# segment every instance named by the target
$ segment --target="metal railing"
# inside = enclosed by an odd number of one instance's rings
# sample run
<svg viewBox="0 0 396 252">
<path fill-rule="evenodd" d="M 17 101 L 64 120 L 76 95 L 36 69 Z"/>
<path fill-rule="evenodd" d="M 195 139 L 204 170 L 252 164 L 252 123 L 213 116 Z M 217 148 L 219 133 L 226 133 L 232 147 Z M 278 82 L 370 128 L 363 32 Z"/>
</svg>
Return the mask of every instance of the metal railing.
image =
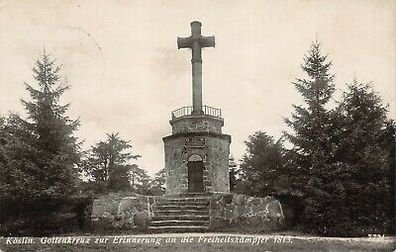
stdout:
<svg viewBox="0 0 396 252">
<path fill-rule="evenodd" d="M 172 119 L 179 118 L 185 116 L 193 115 L 193 106 L 184 106 L 172 112 Z M 221 109 L 216 108 L 205 105 L 203 106 L 202 107 L 202 114 L 211 116 L 221 118 Z M 197 113 L 198 115 L 200 114 L 198 113 Z"/>
</svg>

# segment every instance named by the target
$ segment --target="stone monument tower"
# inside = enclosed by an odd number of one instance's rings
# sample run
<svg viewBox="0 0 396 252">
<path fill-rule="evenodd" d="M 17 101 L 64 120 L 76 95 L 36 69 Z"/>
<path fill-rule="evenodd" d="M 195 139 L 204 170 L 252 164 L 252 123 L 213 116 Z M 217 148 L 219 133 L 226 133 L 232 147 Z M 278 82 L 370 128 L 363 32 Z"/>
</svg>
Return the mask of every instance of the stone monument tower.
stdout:
<svg viewBox="0 0 396 252">
<path fill-rule="evenodd" d="M 172 134 L 163 138 L 165 155 L 166 185 L 166 195 L 189 193 L 195 193 L 230 192 L 229 179 L 229 148 L 231 141 L 231 136 L 222 133 L 222 127 L 224 124 L 220 109 L 207 106 L 202 104 L 202 66 L 201 49 L 204 47 L 215 47 L 215 40 L 214 36 L 201 36 L 201 23 L 194 20 L 191 24 L 191 36 L 177 39 L 178 48 L 191 48 L 192 52 L 192 94 L 193 106 L 186 106 L 173 111 L 170 122 L 172 129 Z"/>
</svg>

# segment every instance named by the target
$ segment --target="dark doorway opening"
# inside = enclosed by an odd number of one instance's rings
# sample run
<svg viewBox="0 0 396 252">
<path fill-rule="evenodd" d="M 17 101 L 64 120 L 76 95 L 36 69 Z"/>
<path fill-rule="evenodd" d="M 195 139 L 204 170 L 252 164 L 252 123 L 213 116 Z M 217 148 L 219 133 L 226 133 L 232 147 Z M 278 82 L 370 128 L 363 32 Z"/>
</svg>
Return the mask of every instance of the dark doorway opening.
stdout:
<svg viewBox="0 0 396 252">
<path fill-rule="evenodd" d="M 204 169 L 203 161 L 190 161 L 187 163 L 188 169 L 188 191 L 191 192 L 202 192 L 204 191 L 203 184 L 203 167 Z"/>
</svg>

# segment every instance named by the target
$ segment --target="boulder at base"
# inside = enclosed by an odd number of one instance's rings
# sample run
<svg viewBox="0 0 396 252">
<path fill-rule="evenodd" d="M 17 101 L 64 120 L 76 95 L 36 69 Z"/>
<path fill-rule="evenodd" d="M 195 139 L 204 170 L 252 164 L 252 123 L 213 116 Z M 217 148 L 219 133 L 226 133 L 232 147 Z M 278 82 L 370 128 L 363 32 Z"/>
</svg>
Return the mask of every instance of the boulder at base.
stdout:
<svg viewBox="0 0 396 252">
<path fill-rule="evenodd" d="M 103 196 L 93 201 L 92 213 L 91 218 L 94 229 L 102 229 L 106 230 L 117 229 L 139 230 L 144 231 L 148 226 L 151 217 L 149 209 L 149 197 L 140 195 L 129 196 L 127 197 L 114 194 L 108 194 L 110 195 Z"/>
<path fill-rule="evenodd" d="M 200 231 L 214 231 L 218 232 L 225 231 L 233 231 L 247 233 L 266 233 L 280 230 L 284 223 L 284 218 L 281 203 L 272 197 L 267 197 L 261 198 L 229 193 L 215 193 L 196 196 L 188 195 L 148 196 L 137 195 L 129 196 L 114 194 L 103 196 L 93 202 L 92 216 L 91 216 L 93 227 L 97 230 L 126 230 L 142 232 L 150 231 L 173 232 L 189 232 L 194 228 L 199 228 Z"/>
<path fill-rule="evenodd" d="M 279 230 L 283 227 L 284 219 L 282 208 L 280 202 L 272 197 L 267 197 L 261 198 L 229 193 L 230 194 L 213 194 L 211 199 L 210 210 L 210 231 L 234 231 L 250 233 L 265 233 Z"/>
</svg>

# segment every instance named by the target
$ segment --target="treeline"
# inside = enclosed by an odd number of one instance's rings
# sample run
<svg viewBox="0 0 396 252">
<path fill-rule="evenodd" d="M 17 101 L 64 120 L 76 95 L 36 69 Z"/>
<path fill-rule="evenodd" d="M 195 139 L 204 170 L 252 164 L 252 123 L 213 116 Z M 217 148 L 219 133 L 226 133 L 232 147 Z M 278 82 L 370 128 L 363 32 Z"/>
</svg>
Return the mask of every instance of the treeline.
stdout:
<svg viewBox="0 0 396 252">
<path fill-rule="evenodd" d="M 97 143 L 84 153 L 82 160 L 79 166 L 82 180 L 80 187 L 82 191 L 88 195 L 94 196 L 106 194 L 110 192 L 131 192 L 143 195 L 163 195 L 165 192 L 165 170 L 163 169 L 156 173 L 152 179 L 144 169 L 139 168 L 138 165 L 130 162 L 132 160 L 137 160 L 141 155 L 132 155 L 130 151 L 132 147 L 130 141 L 122 140 L 118 134 L 107 134 L 106 140 Z"/>
<path fill-rule="evenodd" d="M 308 76 L 304 79 L 297 79 L 293 84 L 304 100 L 303 104 L 294 106 L 294 112 L 284 120 L 289 129 L 281 139 L 275 139 L 262 131 L 254 133 L 246 142 L 247 150 L 241 161 L 239 169 L 235 164 L 231 165 L 231 185 L 234 192 L 258 196 L 274 195 L 286 204 L 294 203 L 296 229 L 326 235 L 364 235 L 376 233 L 390 233 L 393 224 L 395 196 L 395 122 L 387 117 L 387 108 L 372 86 L 355 80 L 348 84 L 339 101 L 334 101 L 335 79 L 331 71 L 331 63 L 321 50 L 320 44 L 315 41 L 304 59 L 302 69 Z M 16 114 L 0 117 L 0 199 L 4 204 L 0 204 L 0 234 L 15 234 L 12 230 L 19 230 L 48 223 L 43 229 L 48 231 L 50 227 L 66 227 L 70 221 L 56 212 L 75 211 L 79 219 L 90 198 L 111 192 L 125 192 L 150 195 L 164 194 L 165 173 L 162 169 L 153 179 L 135 163 L 140 155 L 133 154 L 131 142 L 123 139 L 116 133 L 109 133 L 104 140 L 99 141 L 87 150 L 82 150 L 82 143 L 74 136 L 80 124 L 80 119 L 72 119 L 67 116 L 69 104 L 60 105 L 60 97 L 70 87 L 61 81 L 60 68 L 45 52 L 33 68 L 33 75 L 36 85 L 24 83 L 31 99 L 21 101 L 27 114 L 26 118 Z"/>
<path fill-rule="evenodd" d="M 30 93 L 30 100 L 21 100 L 27 114 L 26 118 L 12 113 L 7 116 L 0 116 L 0 199 L 62 198 L 68 198 L 76 196 L 96 196 L 111 192 L 126 191 L 140 194 L 159 195 L 164 193 L 164 185 L 165 179 L 163 169 L 155 175 L 152 179 L 145 171 L 132 162 L 141 156 L 131 155 L 131 143 L 121 138 L 118 133 L 107 134 L 107 139 L 99 141 L 88 150 L 82 150 L 82 143 L 76 138 L 75 134 L 80 124 L 80 119 L 70 119 L 66 113 L 70 104 L 60 105 L 60 98 L 65 91 L 70 88 L 68 84 L 62 82 L 60 73 L 61 67 L 44 51 L 42 56 L 37 60 L 32 72 L 36 85 L 25 83 L 26 90 Z"/>
<path fill-rule="evenodd" d="M 257 196 L 273 195 L 283 201 L 287 207 L 294 207 L 296 229 L 326 235 L 366 235 L 376 233 L 382 234 L 390 232 L 394 223 L 395 189 L 395 122 L 387 117 L 387 108 L 370 83 L 362 83 L 355 79 L 349 83 L 340 100 L 335 101 L 333 97 L 335 90 L 335 76 L 331 72 L 332 63 L 322 51 L 320 43 L 314 41 L 301 66 L 307 77 L 303 79 L 297 79 L 292 83 L 303 98 L 304 104 L 293 106 L 294 111 L 291 116 L 284 119 L 285 123 L 289 128 L 279 140 L 262 131 L 256 132 L 246 141 L 247 151 L 240 163 L 239 176 L 233 176 L 234 191 Z M 232 174 L 236 174 L 234 166 Z"/>
<path fill-rule="evenodd" d="M 69 104 L 62 105 L 60 101 L 61 96 L 69 87 L 68 83 L 63 83 L 60 76 L 61 67 L 44 51 L 42 56 L 37 61 L 33 69 L 34 85 L 25 83 L 26 90 L 30 93 L 30 100 L 21 100 L 27 114 L 26 118 L 14 113 L 4 116 L 0 116 L 0 235 L 11 236 L 42 236 L 68 232 L 81 232 L 81 230 L 89 230 L 93 199 L 104 194 L 120 192 L 125 195 L 143 194 L 150 195 L 160 195 L 164 193 L 165 175 L 163 169 L 152 178 L 147 173 L 132 162 L 141 156 L 132 154 L 130 141 L 122 139 L 118 133 L 107 134 L 107 138 L 96 143 L 87 150 L 82 150 L 82 142 L 78 140 L 75 134 L 80 124 L 80 119 L 70 119 L 67 114 Z"/>
</svg>

